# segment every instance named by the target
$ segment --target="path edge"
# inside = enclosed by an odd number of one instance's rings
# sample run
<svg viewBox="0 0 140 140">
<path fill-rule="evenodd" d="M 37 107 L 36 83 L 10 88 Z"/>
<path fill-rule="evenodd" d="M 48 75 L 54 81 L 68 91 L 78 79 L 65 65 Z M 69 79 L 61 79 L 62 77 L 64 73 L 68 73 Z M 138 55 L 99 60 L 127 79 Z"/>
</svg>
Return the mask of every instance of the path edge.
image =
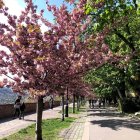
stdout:
<svg viewBox="0 0 140 140">
<path fill-rule="evenodd" d="M 90 121 L 90 117 L 89 119 L 87 116 L 86 121 L 84 125 L 84 132 L 82 138 L 82 140 L 89 140 L 89 131 Z"/>
</svg>

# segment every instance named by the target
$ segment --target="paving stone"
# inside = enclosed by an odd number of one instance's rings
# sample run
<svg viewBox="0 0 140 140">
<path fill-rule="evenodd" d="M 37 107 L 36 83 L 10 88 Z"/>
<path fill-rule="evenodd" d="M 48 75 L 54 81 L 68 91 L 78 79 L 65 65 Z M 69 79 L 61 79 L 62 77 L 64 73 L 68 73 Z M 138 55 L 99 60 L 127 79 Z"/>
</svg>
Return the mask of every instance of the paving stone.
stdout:
<svg viewBox="0 0 140 140">
<path fill-rule="evenodd" d="M 85 116 L 83 117 L 84 116 L 81 117 L 74 122 L 71 126 L 71 127 L 64 131 L 63 134 L 63 135 L 60 136 L 64 138 L 64 140 L 81 140 L 82 138 L 83 133 L 84 129 L 85 120 Z"/>
</svg>

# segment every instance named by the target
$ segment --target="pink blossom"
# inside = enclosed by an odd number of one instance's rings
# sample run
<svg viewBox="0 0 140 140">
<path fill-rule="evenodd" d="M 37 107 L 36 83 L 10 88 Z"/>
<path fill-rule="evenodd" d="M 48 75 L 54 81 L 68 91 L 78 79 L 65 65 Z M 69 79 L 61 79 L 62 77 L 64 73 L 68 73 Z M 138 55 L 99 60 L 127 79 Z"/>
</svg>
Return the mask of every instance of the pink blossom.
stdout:
<svg viewBox="0 0 140 140">
<path fill-rule="evenodd" d="M 0 88 L 3 88 L 4 86 L 4 84 L 1 80 L 0 82 Z"/>
<path fill-rule="evenodd" d="M 45 70 L 43 66 L 41 65 L 37 65 L 36 68 L 37 71 L 40 72 L 44 72 Z"/>
<path fill-rule="evenodd" d="M 5 77 L 3 80 L 4 85 L 5 84 L 6 85 L 8 81 Z"/>
<path fill-rule="evenodd" d="M 47 6 L 48 11 L 51 11 L 52 7 L 51 9 L 51 6 Z"/>
</svg>

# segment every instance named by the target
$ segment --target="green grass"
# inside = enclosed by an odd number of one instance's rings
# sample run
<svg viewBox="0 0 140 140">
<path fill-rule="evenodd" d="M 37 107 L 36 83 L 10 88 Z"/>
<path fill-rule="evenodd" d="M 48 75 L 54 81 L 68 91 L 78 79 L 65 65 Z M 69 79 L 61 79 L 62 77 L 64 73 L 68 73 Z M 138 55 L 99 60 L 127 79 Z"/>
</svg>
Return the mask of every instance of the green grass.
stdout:
<svg viewBox="0 0 140 140">
<path fill-rule="evenodd" d="M 58 119 L 53 119 L 43 120 L 42 127 L 43 140 L 58 140 L 59 133 L 60 133 L 62 129 L 69 127 L 71 123 L 76 119 L 74 118 L 65 118 L 65 121 L 62 122 L 61 119 L 60 119 L 56 118 Z M 35 138 L 35 124 L 32 125 L 26 128 L 21 130 L 18 132 L 14 134 L 9 136 L 6 138 L 0 139 L 3 140 L 34 140 Z"/>
<path fill-rule="evenodd" d="M 73 113 L 73 109 L 74 108 L 70 107 L 68 109 L 69 114 L 80 114 L 81 112 L 85 112 L 85 108 L 84 107 L 80 107 L 79 111 L 78 112 L 76 107 L 75 109 L 75 113 Z M 59 111 L 59 113 L 62 113 L 62 111 Z M 65 113 L 65 108 L 64 111 Z"/>
<path fill-rule="evenodd" d="M 70 107 L 68 109 L 69 114 L 72 114 L 73 113 L 73 109 L 74 108 Z M 80 112 L 75 109 L 75 113 L 73 114 L 79 114 Z M 59 113 L 62 113 L 62 111 L 59 111 Z M 65 108 L 64 111 L 65 113 Z"/>
</svg>

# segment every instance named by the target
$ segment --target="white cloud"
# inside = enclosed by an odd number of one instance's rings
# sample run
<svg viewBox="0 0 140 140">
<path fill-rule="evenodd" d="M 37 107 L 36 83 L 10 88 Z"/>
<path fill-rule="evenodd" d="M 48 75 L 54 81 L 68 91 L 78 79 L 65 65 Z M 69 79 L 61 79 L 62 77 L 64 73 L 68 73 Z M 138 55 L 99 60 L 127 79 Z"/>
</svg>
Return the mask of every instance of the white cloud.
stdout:
<svg viewBox="0 0 140 140">
<path fill-rule="evenodd" d="M 21 12 L 24 8 L 24 6 L 20 5 L 19 1 L 21 0 L 3 0 L 7 8 L 8 7 L 9 8 L 9 12 L 12 14 L 19 16 Z"/>
<path fill-rule="evenodd" d="M 24 10 L 24 5 L 20 5 L 20 3 L 18 3 L 22 0 L 3 0 L 5 4 L 5 6 L 9 8 L 9 12 L 12 16 L 13 15 L 19 16 L 20 15 L 22 10 Z M 7 21 L 7 18 L 1 14 L 0 15 L 0 21 L 1 23 L 5 23 L 6 25 Z M 2 50 L 6 52 L 8 54 L 10 54 L 10 50 L 6 47 L 0 45 L 0 50 Z M 0 80 L 4 79 L 2 78 L 8 78 L 6 76 L 2 75 L 0 75 Z M 11 74 L 9 73 L 7 74 L 10 75 L 11 78 Z"/>
<path fill-rule="evenodd" d="M 42 33 L 43 33 L 49 30 L 49 28 L 44 24 L 40 21 L 39 22 L 39 23 L 41 27 L 40 26 Z"/>
<path fill-rule="evenodd" d="M 24 10 L 24 6 L 26 5 L 21 5 L 19 2 L 22 0 L 3 0 L 5 5 L 5 6 L 9 8 L 9 12 L 12 16 L 13 15 L 19 16 L 20 15 L 22 10 Z M 1 18 L 0 22 L 3 23 L 5 23 L 6 24 L 7 22 L 7 18 L 4 16 L 0 14 L 0 20 Z M 9 54 L 10 53 L 9 49 L 5 47 L 0 45 L 0 50 L 4 50 L 5 51 Z"/>
<path fill-rule="evenodd" d="M 20 5 L 19 1 L 22 1 L 20 0 L 3 0 L 5 5 L 5 6 L 9 8 L 9 12 L 12 16 L 13 15 L 19 16 L 20 15 L 22 10 L 24 10 L 24 5 Z M 0 20 L 1 18 L 0 22 L 3 23 L 7 23 L 7 18 L 1 14 L 0 15 Z"/>
<path fill-rule="evenodd" d="M 3 46 L 0 45 L 0 52 L 1 50 L 6 51 L 7 54 L 10 54 L 10 51 L 7 47 Z"/>
</svg>

